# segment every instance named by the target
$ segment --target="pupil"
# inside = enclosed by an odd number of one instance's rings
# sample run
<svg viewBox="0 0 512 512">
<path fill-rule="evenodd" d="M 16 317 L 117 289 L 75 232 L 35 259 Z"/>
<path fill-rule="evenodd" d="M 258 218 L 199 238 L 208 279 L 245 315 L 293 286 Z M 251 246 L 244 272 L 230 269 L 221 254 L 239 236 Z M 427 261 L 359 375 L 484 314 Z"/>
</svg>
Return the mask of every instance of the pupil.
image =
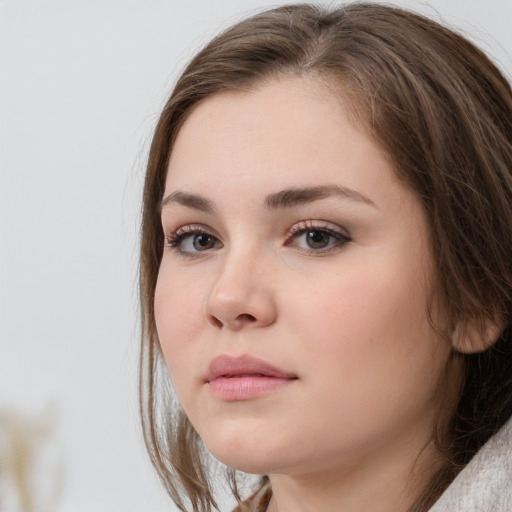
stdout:
<svg viewBox="0 0 512 512">
<path fill-rule="evenodd" d="M 197 235 L 194 239 L 194 245 L 195 249 L 200 250 L 208 249 L 213 247 L 214 243 L 214 239 L 210 235 L 206 235 L 202 234 L 204 235 Z"/>
<path fill-rule="evenodd" d="M 322 248 L 327 246 L 329 242 L 330 238 L 330 234 L 320 231 L 309 231 L 307 234 L 307 241 L 308 245 L 312 248 Z"/>
</svg>

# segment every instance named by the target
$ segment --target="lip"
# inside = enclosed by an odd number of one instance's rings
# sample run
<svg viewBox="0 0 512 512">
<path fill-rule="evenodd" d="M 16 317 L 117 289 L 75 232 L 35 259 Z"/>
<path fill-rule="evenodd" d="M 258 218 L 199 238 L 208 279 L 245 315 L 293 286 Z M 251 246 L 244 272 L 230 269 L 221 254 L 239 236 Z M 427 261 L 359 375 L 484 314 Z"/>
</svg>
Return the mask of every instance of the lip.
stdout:
<svg viewBox="0 0 512 512">
<path fill-rule="evenodd" d="M 205 382 L 208 386 L 211 395 L 223 401 L 236 401 L 251 400 L 270 393 L 290 384 L 297 380 L 297 376 L 276 367 L 263 360 L 246 355 L 235 357 L 223 355 L 213 359 L 208 368 L 205 378 Z"/>
</svg>

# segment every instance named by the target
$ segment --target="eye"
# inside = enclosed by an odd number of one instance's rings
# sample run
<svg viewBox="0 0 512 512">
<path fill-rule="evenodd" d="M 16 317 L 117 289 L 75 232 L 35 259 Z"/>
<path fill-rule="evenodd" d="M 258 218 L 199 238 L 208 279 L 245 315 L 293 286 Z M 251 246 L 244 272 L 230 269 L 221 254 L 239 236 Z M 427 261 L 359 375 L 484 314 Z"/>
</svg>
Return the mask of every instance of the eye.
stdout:
<svg viewBox="0 0 512 512">
<path fill-rule="evenodd" d="M 305 232 L 303 236 L 308 247 L 312 249 L 321 249 L 327 247 L 331 243 L 333 236 L 329 233 L 325 231 L 317 230 L 310 230 Z"/>
<path fill-rule="evenodd" d="M 223 245 L 215 236 L 208 232 L 203 228 L 191 226 L 184 226 L 166 237 L 167 246 L 184 255 L 192 255 L 221 247 Z"/>
<path fill-rule="evenodd" d="M 339 228 L 325 225 L 316 225 L 310 221 L 305 221 L 293 226 L 290 231 L 290 236 L 285 243 L 286 246 L 293 246 L 308 252 L 319 254 L 327 253 L 340 248 L 352 240 L 352 239 Z"/>
</svg>

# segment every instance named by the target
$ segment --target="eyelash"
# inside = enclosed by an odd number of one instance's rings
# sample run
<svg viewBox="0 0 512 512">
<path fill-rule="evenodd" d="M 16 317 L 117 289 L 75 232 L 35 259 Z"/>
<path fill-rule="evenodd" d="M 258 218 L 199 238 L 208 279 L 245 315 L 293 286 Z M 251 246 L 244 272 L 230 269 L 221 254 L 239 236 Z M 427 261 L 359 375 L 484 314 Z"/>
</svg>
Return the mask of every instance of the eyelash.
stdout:
<svg viewBox="0 0 512 512">
<path fill-rule="evenodd" d="M 165 237 L 167 246 L 172 250 L 176 251 L 180 255 L 187 257 L 195 257 L 200 256 L 201 251 L 193 252 L 183 250 L 181 246 L 186 239 L 200 235 L 205 235 L 213 238 L 218 241 L 217 237 L 208 231 L 204 226 L 198 225 L 186 225 L 179 228 L 179 229 Z"/>
<path fill-rule="evenodd" d="M 315 232 L 325 234 L 330 237 L 329 245 L 325 247 L 317 249 L 309 248 L 300 248 L 305 252 L 314 255 L 321 255 L 330 253 L 340 249 L 348 243 L 352 241 L 351 237 L 347 233 L 342 232 L 341 228 L 334 229 L 316 221 L 302 221 L 292 226 L 288 233 L 288 238 L 285 242 L 285 246 L 289 246 L 303 234 Z"/>
<path fill-rule="evenodd" d="M 301 221 L 293 226 L 287 233 L 287 238 L 284 243 L 285 246 L 292 246 L 293 242 L 299 239 L 299 237 L 309 232 L 315 232 L 325 234 L 330 238 L 327 246 L 316 249 L 312 248 L 298 247 L 298 249 L 308 254 L 319 256 L 333 252 L 340 249 L 347 244 L 352 241 L 349 235 L 342 232 L 341 228 L 335 229 L 314 221 Z M 196 236 L 205 235 L 214 239 L 214 244 L 221 244 L 217 237 L 202 225 L 185 225 L 165 237 L 167 247 L 182 256 L 192 258 L 200 257 L 202 252 L 206 252 L 220 247 L 214 247 L 208 248 L 203 251 L 193 251 L 183 250 L 182 245 L 185 240 Z"/>
</svg>

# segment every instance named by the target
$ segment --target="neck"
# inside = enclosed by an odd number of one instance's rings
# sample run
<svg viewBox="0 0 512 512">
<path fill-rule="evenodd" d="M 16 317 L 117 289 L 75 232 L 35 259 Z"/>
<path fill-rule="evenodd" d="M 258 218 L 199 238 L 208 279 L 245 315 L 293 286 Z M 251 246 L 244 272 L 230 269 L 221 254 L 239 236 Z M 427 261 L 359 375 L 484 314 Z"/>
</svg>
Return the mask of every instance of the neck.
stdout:
<svg viewBox="0 0 512 512">
<path fill-rule="evenodd" d="M 336 471 L 332 469 L 323 473 L 288 475 L 269 475 L 272 486 L 272 496 L 267 512 L 330 512 L 334 510 L 346 512 L 365 512 L 372 509 L 381 512 L 405 512 L 410 509 L 432 477 L 440 468 L 442 464 L 433 443 L 429 442 L 419 450 L 402 449 L 373 460 L 371 464 L 362 463 L 357 466 Z"/>
</svg>

